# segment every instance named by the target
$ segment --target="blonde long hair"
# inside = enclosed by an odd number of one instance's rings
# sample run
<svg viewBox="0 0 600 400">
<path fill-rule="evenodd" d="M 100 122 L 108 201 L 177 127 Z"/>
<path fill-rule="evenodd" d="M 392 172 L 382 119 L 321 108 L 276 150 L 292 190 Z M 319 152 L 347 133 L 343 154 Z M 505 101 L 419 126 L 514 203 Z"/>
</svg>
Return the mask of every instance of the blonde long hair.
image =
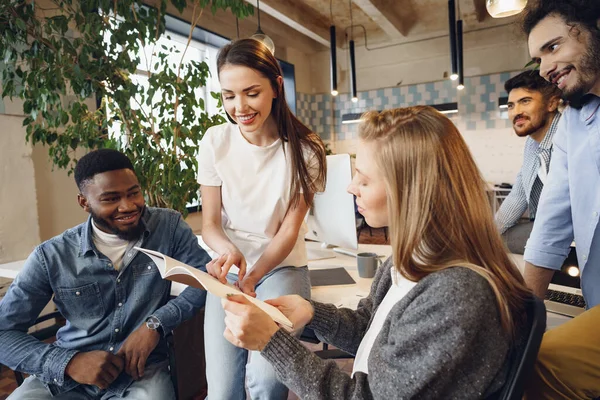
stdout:
<svg viewBox="0 0 600 400">
<path fill-rule="evenodd" d="M 362 140 L 377 143 L 377 164 L 384 177 L 387 191 L 388 212 L 391 217 L 389 225 L 394 264 L 401 275 L 410 280 L 417 281 L 432 273 L 455 266 L 461 266 L 471 269 L 486 279 L 494 292 L 503 328 L 513 339 L 524 315 L 524 300 L 532 294 L 525 286 L 522 276 L 510 259 L 493 220 L 491 208 L 485 192 L 485 183 L 465 143 L 457 129 L 451 121 L 432 107 L 417 106 L 376 112 L 369 112 L 363 115 L 358 135 Z"/>
</svg>

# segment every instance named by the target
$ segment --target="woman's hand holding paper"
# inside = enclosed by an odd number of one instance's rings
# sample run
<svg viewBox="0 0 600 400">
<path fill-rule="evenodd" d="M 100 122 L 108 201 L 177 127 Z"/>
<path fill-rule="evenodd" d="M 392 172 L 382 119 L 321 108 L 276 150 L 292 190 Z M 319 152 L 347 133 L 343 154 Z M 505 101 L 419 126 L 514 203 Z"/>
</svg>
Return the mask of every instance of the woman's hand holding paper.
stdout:
<svg viewBox="0 0 600 400">
<path fill-rule="evenodd" d="M 222 304 L 225 311 L 225 322 L 226 328 L 224 332 L 224 337 L 235 346 L 251 350 L 261 351 L 267 344 L 279 328 L 270 316 L 253 304 L 245 297 L 241 295 L 231 295 L 226 299 L 222 299 Z"/>
</svg>

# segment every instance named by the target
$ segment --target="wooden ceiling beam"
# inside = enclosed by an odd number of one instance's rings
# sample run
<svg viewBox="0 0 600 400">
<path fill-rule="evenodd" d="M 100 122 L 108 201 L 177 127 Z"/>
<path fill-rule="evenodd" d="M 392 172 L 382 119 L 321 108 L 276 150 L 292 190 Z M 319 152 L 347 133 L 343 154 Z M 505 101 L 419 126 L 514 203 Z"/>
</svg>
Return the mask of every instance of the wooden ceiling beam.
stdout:
<svg viewBox="0 0 600 400">
<path fill-rule="evenodd" d="M 485 0 L 473 0 L 476 16 L 478 22 L 483 22 L 488 16 L 488 14 L 485 3 Z"/>
<path fill-rule="evenodd" d="M 261 1 L 261 24 L 263 31 L 271 37 L 277 47 L 292 47 L 304 53 L 309 54 L 325 50 L 327 47 L 311 38 L 301 34 L 297 34 L 287 25 L 279 21 L 273 17 L 262 13 L 263 5 Z M 218 10 L 214 16 L 210 10 L 206 9 L 199 21 L 199 26 L 222 36 L 233 39 L 236 37 L 236 31 L 235 18 L 230 11 Z M 255 10 L 255 15 L 239 20 L 240 37 L 249 37 L 257 30 L 257 18 Z M 192 6 L 186 9 L 180 14 L 175 7 L 169 2 L 166 10 L 169 14 L 190 22 L 192 16 Z M 155 6 L 157 0 L 144 0 L 147 5 Z"/>
<path fill-rule="evenodd" d="M 410 31 L 416 22 L 416 14 L 413 6 L 411 2 L 403 1 L 401 7 L 396 0 L 353 0 L 354 4 L 360 7 L 391 39 L 395 39 L 407 36 Z"/>
<path fill-rule="evenodd" d="M 261 20 L 265 14 L 269 15 L 315 41 L 327 47 L 330 47 L 330 36 L 329 29 L 330 23 L 329 19 L 324 17 L 313 9 L 302 2 L 297 0 L 261 0 L 260 4 Z M 340 29 L 336 29 L 336 36 L 337 46 L 340 47 L 345 43 L 345 33 Z M 256 8 L 257 0 L 245 0 Z"/>
</svg>

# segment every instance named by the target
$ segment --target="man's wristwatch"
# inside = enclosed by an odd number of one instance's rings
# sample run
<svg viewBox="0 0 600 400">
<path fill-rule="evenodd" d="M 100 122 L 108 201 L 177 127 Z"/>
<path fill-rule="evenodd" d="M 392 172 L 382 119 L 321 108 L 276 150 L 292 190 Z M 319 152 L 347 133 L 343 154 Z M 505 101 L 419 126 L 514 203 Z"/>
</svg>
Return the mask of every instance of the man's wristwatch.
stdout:
<svg viewBox="0 0 600 400">
<path fill-rule="evenodd" d="M 147 319 L 145 324 L 148 329 L 156 331 L 157 331 L 162 337 L 164 332 L 161 324 L 159 319 L 155 316 L 151 315 Z"/>
</svg>

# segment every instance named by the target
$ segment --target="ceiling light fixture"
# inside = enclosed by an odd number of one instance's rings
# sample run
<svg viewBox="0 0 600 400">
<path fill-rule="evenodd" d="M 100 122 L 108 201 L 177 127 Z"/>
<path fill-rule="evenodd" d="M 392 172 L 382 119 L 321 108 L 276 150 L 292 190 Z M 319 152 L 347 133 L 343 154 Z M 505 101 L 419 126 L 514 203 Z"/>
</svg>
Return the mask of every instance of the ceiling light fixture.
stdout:
<svg viewBox="0 0 600 400">
<path fill-rule="evenodd" d="M 355 44 L 353 38 L 353 29 L 352 6 L 352 0 L 349 0 L 350 13 L 351 27 L 350 25 L 351 34 L 351 38 L 349 42 L 350 69 L 351 76 L 350 79 L 352 102 L 357 102 L 358 100 L 357 94 L 356 77 L 355 51 Z"/>
<path fill-rule="evenodd" d="M 458 107 L 458 102 L 452 102 L 450 103 L 435 104 L 429 105 L 443 114 L 455 114 L 459 112 Z M 353 124 L 362 122 L 362 117 L 363 113 L 349 113 L 345 114 L 342 114 L 342 124 Z M 382 112 L 382 110 L 376 110 L 376 112 Z"/>
<path fill-rule="evenodd" d="M 332 4 L 332 0 L 330 0 L 330 18 L 331 22 L 330 31 L 330 64 L 331 86 L 331 92 L 332 96 L 337 96 L 339 92 L 337 88 L 337 56 L 336 51 L 337 47 L 336 42 L 336 28 L 333 23 Z"/>
<path fill-rule="evenodd" d="M 463 43 L 463 22 L 460 18 L 456 23 L 457 43 L 457 56 L 458 78 L 458 83 L 457 90 L 463 90 L 465 86 L 464 85 L 464 66 Z"/>
<path fill-rule="evenodd" d="M 457 53 L 456 30 L 456 13 L 455 0 L 448 0 L 448 9 L 449 27 L 450 49 L 451 65 L 451 69 L 450 80 L 458 80 L 457 65 Z"/>
<path fill-rule="evenodd" d="M 458 107 L 458 103 L 456 102 L 453 102 L 449 103 L 437 104 L 431 105 L 431 106 L 443 114 L 455 114 L 459 112 Z"/>
<path fill-rule="evenodd" d="M 504 96 L 505 97 L 499 97 L 498 102 L 498 107 L 501 109 L 508 109 L 508 97 Z"/>
<path fill-rule="evenodd" d="M 256 33 L 250 37 L 261 42 L 270 50 L 273 55 L 275 51 L 275 46 L 273 40 L 267 35 L 262 31 L 260 21 L 260 0 L 257 0 L 257 9 L 258 27 Z"/>
<path fill-rule="evenodd" d="M 486 8 L 489 14 L 494 18 L 500 18 L 512 16 L 517 14 L 521 12 L 525 7 L 527 3 L 527 0 L 486 0 Z"/>
<path fill-rule="evenodd" d="M 352 124 L 361 122 L 361 119 L 362 113 L 350 113 L 346 114 L 342 114 L 342 124 Z"/>
</svg>

